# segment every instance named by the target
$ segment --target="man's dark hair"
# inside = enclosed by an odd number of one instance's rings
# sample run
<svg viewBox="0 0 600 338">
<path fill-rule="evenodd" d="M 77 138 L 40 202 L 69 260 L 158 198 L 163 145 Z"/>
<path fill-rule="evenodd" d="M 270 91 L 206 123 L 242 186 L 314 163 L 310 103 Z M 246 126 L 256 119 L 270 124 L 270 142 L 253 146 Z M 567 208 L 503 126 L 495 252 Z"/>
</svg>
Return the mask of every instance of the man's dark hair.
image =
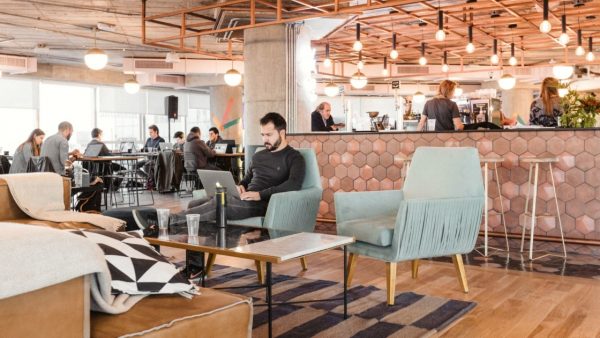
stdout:
<svg viewBox="0 0 600 338">
<path fill-rule="evenodd" d="M 194 128 L 193 126 L 190 130 L 191 133 L 198 133 L 200 132 L 200 128 L 196 126 Z"/>
<path fill-rule="evenodd" d="M 286 130 L 287 125 L 285 119 L 279 114 L 275 112 L 269 112 L 260 119 L 260 123 L 262 127 L 263 126 L 269 123 L 273 123 L 274 126 L 277 131 Z"/>
<path fill-rule="evenodd" d="M 181 139 L 185 138 L 185 134 L 181 131 L 177 131 L 174 135 L 174 138 L 183 138 Z"/>
<path fill-rule="evenodd" d="M 92 128 L 91 134 L 92 138 L 96 138 L 100 136 L 100 133 L 101 135 L 103 131 L 102 130 L 98 128 L 94 128 L 93 130 Z"/>
<path fill-rule="evenodd" d="M 211 130 L 214 134 L 219 135 L 219 131 L 216 127 L 212 127 L 209 129 L 209 133 Z"/>
<path fill-rule="evenodd" d="M 149 126 L 148 125 L 148 129 L 152 129 L 154 131 L 158 134 L 159 132 L 159 128 L 155 125 L 154 124 Z"/>
</svg>

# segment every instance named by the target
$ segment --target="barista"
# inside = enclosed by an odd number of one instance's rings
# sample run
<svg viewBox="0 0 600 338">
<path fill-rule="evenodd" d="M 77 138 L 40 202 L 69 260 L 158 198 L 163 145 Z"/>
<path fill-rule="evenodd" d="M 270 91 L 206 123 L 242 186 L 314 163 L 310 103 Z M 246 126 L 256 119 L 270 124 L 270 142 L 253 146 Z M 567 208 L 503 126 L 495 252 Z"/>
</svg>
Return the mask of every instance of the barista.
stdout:
<svg viewBox="0 0 600 338">
<path fill-rule="evenodd" d="M 341 123 L 335 124 L 331 115 L 331 105 L 327 102 L 321 102 L 317 107 L 311 115 L 311 131 L 336 131 L 345 126 L 345 124 Z"/>
<path fill-rule="evenodd" d="M 457 83 L 449 80 L 443 80 L 438 87 L 438 94 L 433 98 L 426 102 L 417 129 L 418 131 L 422 131 L 427 123 L 427 119 L 435 119 L 435 131 L 454 130 L 463 130 L 464 126 L 460 119 L 460 116 L 457 104 L 449 98 L 454 96 L 454 91 L 457 86 Z"/>
</svg>

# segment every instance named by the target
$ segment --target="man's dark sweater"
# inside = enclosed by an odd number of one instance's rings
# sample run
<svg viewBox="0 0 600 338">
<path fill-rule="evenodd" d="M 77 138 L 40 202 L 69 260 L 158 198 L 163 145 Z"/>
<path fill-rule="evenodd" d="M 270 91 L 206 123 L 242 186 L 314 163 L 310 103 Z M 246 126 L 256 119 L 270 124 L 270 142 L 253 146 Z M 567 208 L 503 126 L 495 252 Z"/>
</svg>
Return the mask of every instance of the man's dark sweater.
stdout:
<svg viewBox="0 0 600 338">
<path fill-rule="evenodd" d="M 305 164 L 304 159 L 298 151 L 289 146 L 277 152 L 271 152 L 267 150 L 263 150 L 256 153 L 253 157 L 250 169 L 245 177 L 240 183 L 249 191 L 259 192 L 262 201 L 268 201 L 272 194 L 289 191 L 300 190 L 305 176 Z"/>
</svg>

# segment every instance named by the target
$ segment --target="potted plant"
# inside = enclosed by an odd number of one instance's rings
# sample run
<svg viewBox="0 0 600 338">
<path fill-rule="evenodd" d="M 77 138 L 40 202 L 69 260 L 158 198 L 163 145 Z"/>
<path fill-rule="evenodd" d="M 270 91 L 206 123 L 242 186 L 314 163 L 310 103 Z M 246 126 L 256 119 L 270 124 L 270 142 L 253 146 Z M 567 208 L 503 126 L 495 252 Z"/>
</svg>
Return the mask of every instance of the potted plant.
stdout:
<svg viewBox="0 0 600 338">
<path fill-rule="evenodd" d="M 600 100 L 591 94 L 587 94 L 581 97 L 577 91 L 569 89 L 567 94 L 562 97 L 560 101 L 564 113 L 560 118 L 560 124 L 562 127 L 573 128 L 587 128 L 594 127 L 596 123 L 596 117 L 600 112 Z"/>
</svg>

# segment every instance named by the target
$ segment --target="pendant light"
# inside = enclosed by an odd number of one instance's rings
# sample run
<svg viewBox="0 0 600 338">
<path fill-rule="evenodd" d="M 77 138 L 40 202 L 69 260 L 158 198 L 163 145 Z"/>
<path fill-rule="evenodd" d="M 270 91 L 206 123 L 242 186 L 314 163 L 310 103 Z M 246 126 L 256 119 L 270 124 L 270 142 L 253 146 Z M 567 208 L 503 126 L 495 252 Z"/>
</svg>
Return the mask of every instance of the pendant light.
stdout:
<svg viewBox="0 0 600 338">
<path fill-rule="evenodd" d="M 467 53 L 471 54 L 475 51 L 475 47 L 473 43 L 473 26 L 472 24 L 468 26 L 468 43 L 466 47 L 466 49 Z"/>
<path fill-rule="evenodd" d="M 396 60 L 398 57 L 398 52 L 396 48 L 397 42 L 396 33 L 393 33 L 392 38 L 392 50 L 390 51 L 390 55 L 391 59 Z"/>
<path fill-rule="evenodd" d="M 324 90 L 325 94 L 329 97 L 334 97 L 338 95 L 339 91 L 339 89 L 337 85 L 336 85 L 331 81 L 325 86 Z"/>
<path fill-rule="evenodd" d="M 233 59 L 231 60 L 232 66 L 232 68 L 225 73 L 224 76 L 224 80 L 228 86 L 233 87 L 237 86 L 241 83 L 242 77 L 242 76 L 234 67 L 233 63 Z"/>
<path fill-rule="evenodd" d="M 356 26 L 356 40 L 353 45 L 353 50 L 357 52 L 361 51 L 363 47 L 363 46 L 360 40 L 360 23 L 357 23 Z"/>
<path fill-rule="evenodd" d="M 125 91 L 130 94 L 134 94 L 138 93 L 140 89 L 140 85 L 136 80 L 135 75 L 134 78 L 126 81 L 123 86 Z"/>
<path fill-rule="evenodd" d="M 421 56 L 419 59 L 419 63 L 421 66 L 425 66 L 427 63 L 427 59 L 425 56 L 425 48 L 426 50 L 425 42 L 422 42 L 421 45 Z"/>
<path fill-rule="evenodd" d="M 548 33 L 550 32 L 552 27 L 549 21 L 548 22 L 549 6 L 549 0 L 543 0 L 543 20 L 540 24 L 539 27 L 540 32 L 544 33 Z"/>
<path fill-rule="evenodd" d="M 442 64 L 441 71 L 447 73 L 449 70 L 449 66 L 447 62 L 447 51 L 444 51 L 443 54 Z"/>
<path fill-rule="evenodd" d="M 509 59 L 509 64 L 512 66 L 516 66 L 518 63 L 518 61 L 516 57 L 515 56 L 515 45 L 513 41 L 511 44 L 511 56 Z"/>
<path fill-rule="evenodd" d="M 435 34 L 435 39 L 440 42 L 445 40 L 446 36 L 446 35 L 443 28 L 443 12 L 442 10 L 438 10 L 438 30 Z"/>
<path fill-rule="evenodd" d="M 585 54 L 585 50 L 583 46 L 582 45 L 582 33 L 581 29 L 578 29 L 577 32 L 577 41 L 578 45 L 576 49 L 575 54 L 578 56 L 584 56 Z"/>
<path fill-rule="evenodd" d="M 569 43 L 570 39 L 568 34 L 567 33 L 566 16 L 564 13 L 561 17 L 561 21 L 562 31 L 561 35 L 559 37 L 559 43 L 565 46 Z"/>
<path fill-rule="evenodd" d="M 412 99 L 414 103 L 423 103 L 425 100 L 425 96 L 422 92 L 418 91 L 414 93 Z"/>
<path fill-rule="evenodd" d="M 553 68 L 553 76 L 559 80 L 565 80 L 570 78 L 573 74 L 574 70 L 572 66 L 566 65 L 554 65 Z"/>
<path fill-rule="evenodd" d="M 493 65 L 497 65 L 499 62 L 499 57 L 497 53 L 497 40 L 498 39 L 494 38 L 493 43 L 493 52 L 490 58 L 490 60 Z"/>
<path fill-rule="evenodd" d="M 389 74 L 388 66 L 387 61 L 387 57 L 384 57 L 384 61 L 383 65 L 382 74 L 384 76 L 388 76 Z"/>
<path fill-rule="evenodd" d="M 329 68 L 331 68 L 332 64 L 332 62 L 330 58 L 330 52 L 329 43 L 326 43 L 325 50 L 325 54 L 326 54 L 325 58 L 323 62 L 324 67 Z"/>
<path fill-rule="evenodd" d="M 590 62 L 594 61 L 595 57 L 595 56 L 593 52 L 593 43 L 591 35 L 588 39 L 588 52 L 586 56 L 586 60 L 589 62 Z"/>
<path fill-rule="evenodd" d="M 89 49 L 84 57 L 84 61 L 87 67 L 93 70 L 99 70 L 103 69 L 106 65 L 108 60 L 108 56 L 106 54 L 103 50 L 96 47 L 96 36 L 97 28 L 94 28 L 94 48 Z"/>
<path fill-rule="evenodd" d="M 359 71 L 358 71 L 352 75 L 350 82 L 352 87 L 356 89 L 360 89 L 364 88 L 367 84 L 368 82 L 367 78 L 364 74 Z"/>
<path fill-rule="evenodd" d="M 364 62 L 362 60 L 362 52 L 359 52 L 357 67 L 360 71 L 361 70 L 364 68 Z"/>
<path fill-rule="evenodd" d="M 509 74 L 504 74 L 498 81 L 499 86 L 504 90 L 509 90 L 515 87 L 516 83 L 516 78 Z"/>
</svg>

